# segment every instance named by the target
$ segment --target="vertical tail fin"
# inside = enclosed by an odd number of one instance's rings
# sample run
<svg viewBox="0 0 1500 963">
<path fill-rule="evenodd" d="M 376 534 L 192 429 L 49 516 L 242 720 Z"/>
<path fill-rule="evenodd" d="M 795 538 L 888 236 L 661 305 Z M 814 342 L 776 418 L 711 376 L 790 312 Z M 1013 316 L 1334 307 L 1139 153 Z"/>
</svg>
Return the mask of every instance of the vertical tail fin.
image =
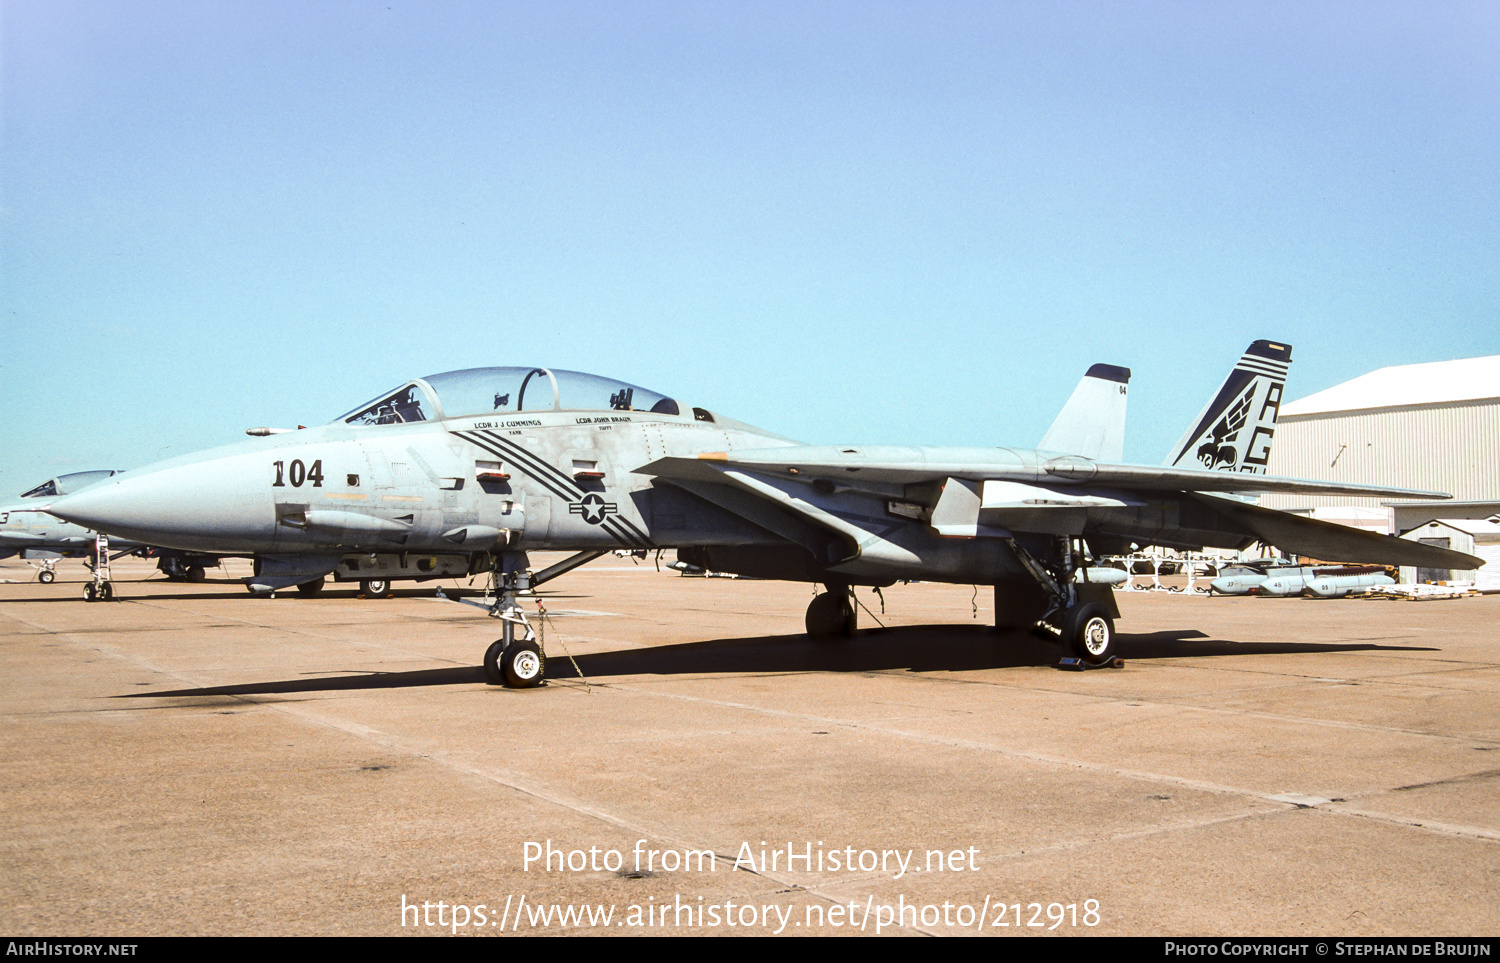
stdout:
<svg viewBox="0 0 1500 963">
<path fill-rule="evenodd" d="M 1291 360 L 1291 346 L 1265 340 L 1257 340 L 1250 345 L 1214 397 L 1174 447 L 1164 464 L 1169 467 L 1219 470 L 1257 474 L 1265 473 L 1287 373 Z"/>
<path fill-rule="evenodd" d="M 1130 369 L 1106 364 L 1092 365 L 1052 424 L 1039 446 L 1041 450 L 1080 455 L 1100 462 L 1117 463 L 1122 460 L 1128 382 L 1131 374 Z"/>
</svg>

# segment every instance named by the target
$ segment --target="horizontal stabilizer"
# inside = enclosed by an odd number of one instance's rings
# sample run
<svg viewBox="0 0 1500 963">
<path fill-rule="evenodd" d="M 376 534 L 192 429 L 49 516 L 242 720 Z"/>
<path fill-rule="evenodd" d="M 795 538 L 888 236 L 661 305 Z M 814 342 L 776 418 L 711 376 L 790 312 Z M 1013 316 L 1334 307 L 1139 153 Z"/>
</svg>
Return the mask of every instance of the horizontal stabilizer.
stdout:
<svg viewBox="0 0 1500 963">
<path fill-rule="evenodd" d="M 1469 570 L 1477 569 L 1484 564 L 1483 560 L 1460 552 L 1395 537 L 1207 495 L 1197 495 L 1198 500 L 1254 534 L 1259 541 L 1275 546 L 1285 552 L 1315 558 L 1323 561 Z"/>
</svg>

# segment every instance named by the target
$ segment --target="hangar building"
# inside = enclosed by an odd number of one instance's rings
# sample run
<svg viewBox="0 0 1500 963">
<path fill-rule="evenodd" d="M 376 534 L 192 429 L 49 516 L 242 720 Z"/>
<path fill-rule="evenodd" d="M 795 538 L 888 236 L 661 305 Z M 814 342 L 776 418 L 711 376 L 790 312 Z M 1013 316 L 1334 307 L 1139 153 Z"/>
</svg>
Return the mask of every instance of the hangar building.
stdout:
<svg viewBox="0 0 1500 963">
<path fill-rule="evenodd" d="M 1486 519 L 1500 512 L 1500 355 L 1384 368 L 1282 406 L 1268 467 L 1269 475 L 1373 484 L 1448 492 L 1455 500 L 1446 502 L 1394 502 L 1381 499 L 1294 495 L 1263 495 L 1260 504 L 1399 534 L 1433 519 Z"/>
</svg>

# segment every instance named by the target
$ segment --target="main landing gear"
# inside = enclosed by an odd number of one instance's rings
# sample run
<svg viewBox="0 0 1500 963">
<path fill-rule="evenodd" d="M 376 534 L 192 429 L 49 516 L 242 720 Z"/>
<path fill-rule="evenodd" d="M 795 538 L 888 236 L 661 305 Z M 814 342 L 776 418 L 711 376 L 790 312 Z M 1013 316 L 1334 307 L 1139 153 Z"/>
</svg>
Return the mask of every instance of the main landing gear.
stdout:
<svg viewBox="0 0 1500 963">
<path fill-rule="evenodd" d="M 857 612 L 850 585 L 828 584 L 824 593 L 815 596 L 808 607 L 805 618 L 806 632 L 812 639 L 827 640 L 853 637 L 857 628 Z"/>
<path fill-rule="evenodd" d="M 1061 614 L 1062 627 L 1060 637 L 1064 645 L 1073 652 L 1074 656 L 1091 665 L 1102 665 L 1112 661 L 1115 656 L 1115 631 L 1112 617 L 1099 602 L 1084 602 L 1071 607 Z"/>
<path fill-rule="evenodd" d="M 1059 535 L 1055 560 L 1042 561 L 1013 539 L 1008 540 L 1013 551 L 1035 581 L 1033 585 L 1018 583 L 996 586 L 997 629 L 1033 620 L 1039 630 L 1057 639 L 1073 657 L 1092 668 L 1116 663 L 1114 619 L 1119 615 L 1110 586 L 1091 583 L 1076 583 L 1073 578 L 1083 562 L 1082 546 L 1069 537 Z"/>
<path fill-rule="evenodd" d="M 158 568 L 172 581 L 192 583 L 196 584 L 204 581 L 206 577 L 206 570 L 201 564 L 191 563 L 179 556 L 165 556 L 158 562 Z"/>
</svg>

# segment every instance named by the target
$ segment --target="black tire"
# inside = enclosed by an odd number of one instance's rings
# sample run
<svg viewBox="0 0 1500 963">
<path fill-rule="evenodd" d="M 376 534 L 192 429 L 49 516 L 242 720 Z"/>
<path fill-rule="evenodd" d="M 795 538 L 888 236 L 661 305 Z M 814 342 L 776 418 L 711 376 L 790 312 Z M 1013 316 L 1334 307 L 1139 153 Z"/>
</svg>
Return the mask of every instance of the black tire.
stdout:
<svg viewBox="0 0 1500 963">
<path fill-rule="evenodd" d="M 486 680 L 491 685 L 503 685 L 505 680 L 498 661 L 505 648 L 504 639 L 495 641 L 486 651 L 483 662 L 483 668 Z"/>
<path fill-rule="evenodd" d="M 1096 603 L 1085 603 L 1069 609 L 1063 620 L 1062 639 L 1076 657 L 1092 665 L 1105 664 L 1115 657 L 1115 632 L 1112 620 L 1103 606 Z"/>
<path fill-rule="evenodd" d="M 362 594 L 368 597 L 377 598 L 385 598 L 390 592 L 390 581 L 386 579 L 363 579 L 360 584 Z"/>
<path fill-rule="evenodd" d="M 94 583 L 90 582 L 85 584 L 83 592 L 84 599 L 89 602 L 93 602 L 98 600 L 98 595 Z"/>
<path fill-rule="evenodd" d="M 105 581 L 100 584 L 99 591 L 99 599 L 102 601 L 110 601 L 113 597 L 113 591 L 111 582 Z"/>
<path fill-rule="evenodd" d="M 815 639 L 848 638 L 854 636 L 857 626 L 857 615 L 851 598 L 847 591 L 835 590 L 816 595 L 808 607 L 805 618 L 805 625 L 808 636 Z"/>
<path fill-rule="evenodd" d="M 54 582 L 56 578 L 56 576 L 54 572 L 47 570 L 43 570 L 38 573 L 38 580 L 44 584 L 50 584 Z"/>
<path fill-rule="evenodd" d="M 203 566 L 194 565 L 187 568 L 185 575 L 186 581 L 190 583 L 200 583 L 204 581 L 206 577 L 206 572 Z"/>
<path fill-rule="evenodd" d="M 527 688 L 539 686 L 545 677 L 545 656 L 534 641 L 526 640 L 515 642 L 505 650 L 500 658 L 500 664 L 506 685 L 513 688 Z"/>
<path fill-rule="evenodd" d="M 325 585 L 325 577 L 320 577 L 311 581 L 299 584 L 296 587 L 299 594 L 304 597 L 315 597 L 321 594 Z"/>
</svg>

